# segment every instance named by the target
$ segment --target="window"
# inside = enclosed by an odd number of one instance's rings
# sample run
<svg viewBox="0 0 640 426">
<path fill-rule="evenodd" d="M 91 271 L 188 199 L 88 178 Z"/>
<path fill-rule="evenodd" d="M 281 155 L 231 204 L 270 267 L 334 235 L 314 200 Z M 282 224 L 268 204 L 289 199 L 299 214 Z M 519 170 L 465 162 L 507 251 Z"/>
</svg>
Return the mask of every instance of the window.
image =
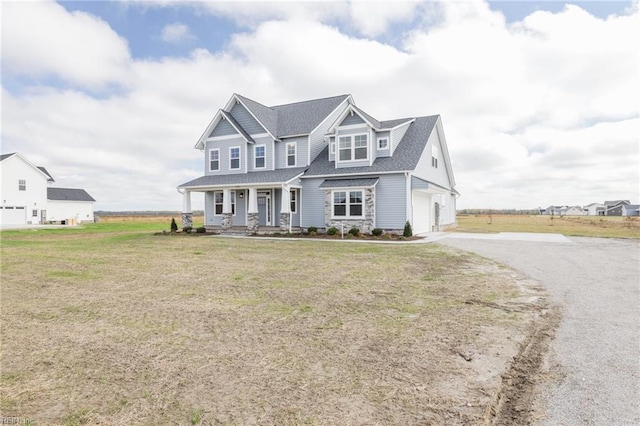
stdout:
<svg viewBox="0 0 640 426">
<path fill-rule="evenodd" d="M 296 189 L 292 189 L 291 191 L 290 189 L 290 209 L 291 213 L 297 213 L 297 191 Z"/>
<path fill-rule="evenodd" d="M 215 191 L 214 194 L 214 215 L 218 216 L 222 215 L 223 211 L 224 198 L 224 193 L 221 191 Z M 235 195 L 236 195 L 235 191 L 231 191 L 231 206 L 232 214 L 235 215 L 236 209 L 235 210 L 236 204 Z"/>
<path fill-rule="evenodd" d="M 209 157 L 210 162 L 209 167 L 210 171 L 218 171 L 220 168 L 220 162 L 219 149 L 213 149 L 209 151 L 210 159 Z"/>
<path fill-rule="evenodd" d="M 335 155 L 335 139 L 334 141 L 332 137 L 332 140 L 330 142 L 330 153 L 331 155 Z"/>
<path fill-rule="evenodd" d="M 388 149 L 388 138 L 379 138 L 378 141 L 378 150 L 381 150 Z"/>
<path fill-rule="evenodd" d="M 256 169 L 265 167 L 265 145 L 258 145 L 260 146 L 255 146 L 254 150 L 255 156 L 254 154 L 255 160 L 255 167 Z"/>
<path fill-rule="evenodd" d="M 365 160 L 368 158 L 368 153 L 367 134 L 362 135 L 348 136 L 341 136 L 339 139 L 339 161 Z"/>
<path fill-rule="evenodd" d="M 435 168 L 439 167 L 438 166 L 438 150 L 437 146 L 433 145 L 432 146 L 432 166 Z"/>
<path fill-rule="evenodd" d="M 38 211 L 37 209 L 33 209 L 32 212 L 32 217 L 37 217 L 38 215 Z"/>
<path fill-rule="evenodd" d="M 26 180 L 22 179 L 19 179 L 18 183 L 19 191 L 26 191 Z"/>
<path fill-rule="evenodd" d="M 286 148 L 287 163 L 286 163 L 288 167 L 291 166 L 295 166 L 296 164 L 296 144 L 294 143 L 287 143 Z"/>
<path fill-rule="evenodd" d="M 238 147 L 232 147 L 229 149 L 230 157 L 230 169 L 240 169 L 240 148 Z"/>
<path fill-rule="evenodd" d="M 359 218 L 363 217 L 363 190 L 357 190 L 353 191 L 333 191 L 333 217 L 355 218 Z"/>
</svg>

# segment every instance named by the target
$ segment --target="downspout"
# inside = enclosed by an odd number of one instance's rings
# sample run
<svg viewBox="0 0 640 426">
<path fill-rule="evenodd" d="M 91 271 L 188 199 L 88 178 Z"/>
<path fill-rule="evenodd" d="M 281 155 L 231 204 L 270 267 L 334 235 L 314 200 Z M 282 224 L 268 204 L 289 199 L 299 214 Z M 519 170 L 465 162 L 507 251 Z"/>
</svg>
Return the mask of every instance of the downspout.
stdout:
<svg viewBox="0 0 640 426">
<path fill-rule="evenodd" d="M 406 183 L 405 194 L 406 199 L 405 206 L 406 212 L 405 217 L 406 215 L 406 221 L 410 222 L 413 228 L 412 214 L 412 210 L 411 189 L 411 176 L 410 172 L 404 172 L 405 176 Z"/>
</svg>

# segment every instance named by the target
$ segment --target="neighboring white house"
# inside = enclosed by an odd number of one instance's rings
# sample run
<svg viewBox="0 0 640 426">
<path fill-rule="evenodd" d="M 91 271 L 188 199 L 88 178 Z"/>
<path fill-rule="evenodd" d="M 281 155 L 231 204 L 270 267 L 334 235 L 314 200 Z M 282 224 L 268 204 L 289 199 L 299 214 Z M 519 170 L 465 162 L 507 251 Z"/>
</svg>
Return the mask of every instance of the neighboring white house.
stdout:
<svg viewBox="0 0 640 426">
<path fill-rule="evenodd" d="M 585 214 L 591 216 L 604 216 L 605 214 L 605 205 L 600 203 L 592 203 L 583 207 Z"/>
<path fill-rule="evenodd" d="M 581 206 L 570 206 L 572 207 L 568 207 L 564 213 L 564 215 L 571 216 L 580 216 L 585 215 L 584 210 Z"/>
<path fill-rule="evenodd" d="M 54 221 L 93 221 L 93 204 L 95 200 L 82 189 L 53 188 L 49 186 L 55 181 L 45 168 L 36 166 L 19 153 L 0 154 L 0 176 L 2 181 L 1 188 L 0 225 L 13 225 L 36 224 Z"/>
<path fill-rule="evenodd" d="M 640 216 L 640 205 L 638 204 L 629 204 L 627 205 L 623 205 L 622 208 L 622 216 Z"/>
</svg>

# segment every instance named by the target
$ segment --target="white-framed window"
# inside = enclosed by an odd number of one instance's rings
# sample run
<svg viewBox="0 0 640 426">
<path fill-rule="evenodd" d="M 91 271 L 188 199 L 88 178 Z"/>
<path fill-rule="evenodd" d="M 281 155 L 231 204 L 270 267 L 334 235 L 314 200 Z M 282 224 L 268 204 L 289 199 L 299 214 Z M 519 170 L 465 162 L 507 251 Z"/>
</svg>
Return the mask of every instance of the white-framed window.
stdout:
<svg viewBox="0 0 640 426">
<path fill-rule="evenodd" d="M 230 163 L 229 168 L 230 170 L 239 169 L 240 169 L 240 147 L 230 147 L 229 150 L 229 159 Z"/>
<path fill-rule="evenodd" d="M 291 189 L 290 192 L 290 207 L 291 213 L 297 213 L 297 205 L 298 201 L 297 194 L 297 189 Z"/>
<path fill-rule="evenodd" d="M 292 167 L 296 166 L 296 143 L 287 143 L 286 146 L 286 163 L 287 167 Z"/>
<path fill-rule="evenodd" d="M 437 168 L 438 166 L 438 147 L 434 145 L 432 145 L 432 167 Z"/>
<path fill-rule="evenodd" d="M 385 150 L 389 148 L 388 139 L 388 138 L 384 137 L 386 138 L 378 138 L 377 142 L 377 149 L 380 150 Z"/>
<path fill-rule="evenodd" d="M 224 191 L 214 191 L 214 216 L 218 216 L 222 215 L 223 211 L 224 197 Z M 231 190 L 231 207 L 232 213 L 235 217 L 236 209 L 236 192 Z"/>
<path fill-rule="evenodd" d="M 343 136 L 339 137 L 339 161 L 349 161 L 364 160 L 368 159 L 368 150 L 367 135 L 364 134 L 357 135 Z"/>
<path fill-rule="evenodd" d="M 19 179 L 18 182 L 18 187 L 19 191 L 26 191 L 26 180 L 24 179 Z"/>
<path fill-rule="evenodd" d="M 336 147 L 335 140 L 334 138 L 331 138 L 329 146 L 330 146 L 330 153 L 331 155 L 335 155 L 335 151 Z"/>
<path fill-rule="evenodd" d="M 32 217 L 37 217 L 38 215 L 38 211 L 37 209 L 33 209 L 32 212 Z"/>
<path fill-rule="evenodd" d="M 362 218 L 364 210 L 364 190 L 336 190 L 332 192 L 332 217 L 337 218 Z"/>
<path fill-rule="evenodd" d="M 254 156 L 255 168 L 258 169 L 265 168 L 266 160 L 266 145 L 256 145 L 254 148 Z"/>
<path fill-rule="evenodd" d="M 219 149 L 211 149 L 209 152 L 209 170 L 212 171 L 219 171 L 220 169 L 220 153 Z"/>
</svg>

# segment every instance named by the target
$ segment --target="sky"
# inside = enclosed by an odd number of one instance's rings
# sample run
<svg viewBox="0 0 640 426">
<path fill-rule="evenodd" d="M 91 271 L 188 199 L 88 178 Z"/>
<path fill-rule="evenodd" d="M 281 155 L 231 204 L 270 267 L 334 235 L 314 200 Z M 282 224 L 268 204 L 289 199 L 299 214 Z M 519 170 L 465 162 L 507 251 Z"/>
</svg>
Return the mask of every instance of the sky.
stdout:
<svg viewBox="0 0 640 426">
<path fill-rule="evenodd" d="M 579 205 L 618 199 L 640 202 L 640 9 L 638 1 L 558 1 L 315 1 L 193 2 L 160 0 L 108 2 L 4 1 L 0 2 L 2 90 L 0 140 L 2 153 L 18 152 L 53 175 L 56 186 L 83 188 L 96 199 L 95 210 L 181 210 L 182 198 L 175 187 L 204 173 L 204 154 L 193 147 L 218 109 L 222 108 L 235 92 L 268 106 L 351 93 L 357 105 L 378 120 L 440 114 L 460 198 L 458 208 L 526 209 L 554 205 Z M 192 208 L 203 209 L 202 194 L 193 194 Z"/>
</svg>

